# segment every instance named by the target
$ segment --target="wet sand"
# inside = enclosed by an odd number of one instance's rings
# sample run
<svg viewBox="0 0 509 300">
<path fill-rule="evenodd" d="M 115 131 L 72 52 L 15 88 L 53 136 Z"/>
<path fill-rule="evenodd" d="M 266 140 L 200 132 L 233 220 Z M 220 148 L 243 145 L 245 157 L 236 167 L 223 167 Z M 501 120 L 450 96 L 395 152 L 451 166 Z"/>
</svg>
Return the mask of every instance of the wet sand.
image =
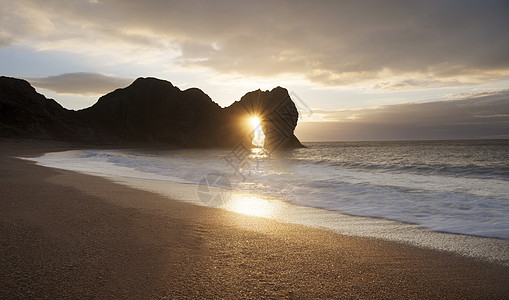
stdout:
<svg viewBox="0 0 509 300">
<path fill-rule="evenodd" d="M 0 298 L 215 298 L 473 298 L 509 298 L 509 268 L 499 265 L 440 251 L 369 238 L 350 237 L 329 231 L 253 217 L 213 208 L 196 206 L 113 183 L 103 178 L 43 167 L 12 157 L 33 155 L 83 147 L 63 143 L 10 140 L 0 139 Z"/>
</svg>

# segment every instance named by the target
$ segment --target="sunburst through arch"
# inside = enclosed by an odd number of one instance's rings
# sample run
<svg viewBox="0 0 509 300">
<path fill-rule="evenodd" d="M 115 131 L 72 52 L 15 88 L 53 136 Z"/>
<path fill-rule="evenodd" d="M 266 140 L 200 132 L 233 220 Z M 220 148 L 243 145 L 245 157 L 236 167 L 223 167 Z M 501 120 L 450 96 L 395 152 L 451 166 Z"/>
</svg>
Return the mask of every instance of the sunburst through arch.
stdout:
<svg viewBox="0 0 509 300">
<path fill-rule="evenodd" d="M 265 139 L 265 135 L 262 129 L 261 124 L 260 118 L 256 116 L 253 116 L 249 118 L 249 122 L 253 131 L 254 135 L 252 141 L 252 145 L 258 147 L 263 147 L 264 145 Z"/>
</svg>

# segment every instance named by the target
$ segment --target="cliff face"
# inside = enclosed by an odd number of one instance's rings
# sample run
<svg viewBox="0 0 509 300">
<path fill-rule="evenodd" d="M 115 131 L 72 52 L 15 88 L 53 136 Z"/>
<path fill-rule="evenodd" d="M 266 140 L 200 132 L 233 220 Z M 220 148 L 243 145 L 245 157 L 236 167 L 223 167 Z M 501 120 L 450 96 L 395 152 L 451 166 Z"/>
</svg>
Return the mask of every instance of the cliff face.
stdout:
<svg viewBox="0 0 509 300">
<path fill-rule="evenodd" d="M 68 140 L 72 140 L 77 136 L 82 136 L 87 135 L 88 128 L 80 123 L 80 121 L 73 116 L 73 112 L 65 109 L 52 99 L 48 99 L 36 92 L 34 88 L 26 81 L 12 78 L 0 77 L 0 137 L 7 137 L 49 139 Z"/>
<path fill-rule="evenodd" d="M 269 149 L 303 147 L 293 133 L 298 119 L 297 110 L 286 89 L 278 87 L 269 92 L 255 91 L 247 94 L 229 107 L 222 109 L 203 92 L 195 88 L 182 91 L 167 81 L 151 78 L 139 78 L 126 88 L 116 90 L 100 98 L 97 103 L 90 107 L 79 111 L 66 110 L 53 100 L 40 95 L 26 81 L 12 78 L 0 77 L 0 136 L 7 137 L 53 139 L 75 141 L 116 143 L 125 142 L 148 143 L 156 142 L 170 145 L 188 147 L 234 147 L 240 145 L 250 148 L 253 135 L 252 128 L 248 126 L 248 117 L 257 115 L 261 121 L 261 126 L 266 136 L 265 148 Z"/>
<path fill-rule="evenodd" d="M 181 146 L 213 146 L 219 142 L 214 138 L 213 130 L 222 109 L 199 89 L 190 89 L 182 91 L 168 82 L 152 78 L 138 79 L 129 86 L 110 93 L 100 98 L 98 102 L 91 107 L 77 112 L 81 119 L 97 133 L 97 139 L 104 139 L 112 138 L 119 141 L 136 142 L 159 142 Z"/>
</svg>

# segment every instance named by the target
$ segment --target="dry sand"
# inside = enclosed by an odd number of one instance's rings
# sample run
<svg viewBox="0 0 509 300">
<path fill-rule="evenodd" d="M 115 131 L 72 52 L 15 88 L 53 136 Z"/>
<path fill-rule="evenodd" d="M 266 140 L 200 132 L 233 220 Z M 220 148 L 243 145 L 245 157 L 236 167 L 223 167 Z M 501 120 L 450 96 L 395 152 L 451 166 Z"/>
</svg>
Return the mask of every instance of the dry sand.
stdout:
<svg viewBox="0 0 509 300">
<path fill-rule="evenodd" d="M 289 224 L 233 213 L 218 209 L 195 206 L 116 184 L 102 178 L 66 171 L 42 167 L 14 158 L 79 147 L 61 143 L 2 139 L 0 143 L 0 299 L 25 298 L 261 298 L 503 298 L 509 298 L 509 268 L 449 253 L 374 239 L 343 236 L 330 231 Z"/>
</svg>

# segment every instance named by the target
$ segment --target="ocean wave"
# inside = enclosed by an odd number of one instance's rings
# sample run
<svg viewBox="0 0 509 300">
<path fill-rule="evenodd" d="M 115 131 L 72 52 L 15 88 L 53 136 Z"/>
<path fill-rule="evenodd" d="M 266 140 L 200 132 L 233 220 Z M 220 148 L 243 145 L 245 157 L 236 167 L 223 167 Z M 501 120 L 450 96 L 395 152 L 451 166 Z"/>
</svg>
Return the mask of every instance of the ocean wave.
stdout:
<svg viewBox="0 0 509 300">
<path fill-rule="evenodd" d="M 485 156 L 484 162 L 481 155 L 470 143 L 466 151 L 464 143 L 457 147 L 439 144 L 433 152 L 433 147 L 427 143 L 422 155 L 416 156 L 422 144 L 385 144 L 385 148 L 378 149 L 368 143 L 343 145 L 322 143 L 305 149 L 277 154 L 268 157 L 248 160 L 242 170 L 226 162 L 233 154 L 227 150 L 170 149 L 138 150 L 87 150 L 60 154 L 46 155 L 38 160 L 41 164 L 73 170 L 184 183 L 197 183 L 208 174 L 222 174 L 227 177 L 233 188 L 245 192 L 276 197 L 293 204 L 320 208 L 359 216 L 378 217 L 418 224 L 432 230 L 509 239 L 509 187 L 507 183 L 509 168 L 503 159 L 509 150 L 497 144 L 491 151 L 485 142 L 482 146 Z M 442 151 L 446 148 L 455 153 L 450 158 Z"/>
</svg>

